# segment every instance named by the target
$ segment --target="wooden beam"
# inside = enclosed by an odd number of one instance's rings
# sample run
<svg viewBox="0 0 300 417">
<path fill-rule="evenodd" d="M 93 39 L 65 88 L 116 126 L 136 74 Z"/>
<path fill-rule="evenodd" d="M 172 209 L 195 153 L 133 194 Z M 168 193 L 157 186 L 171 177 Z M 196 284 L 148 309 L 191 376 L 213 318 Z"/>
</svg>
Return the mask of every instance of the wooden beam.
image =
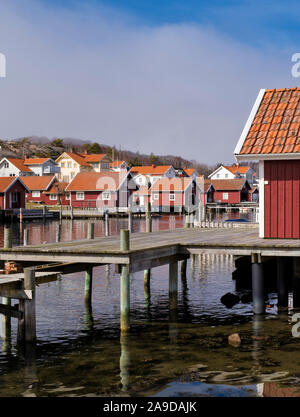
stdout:
<svg viewBox="0 0 300 417">
<path fill-rule="evenodd" d="M 9 317 L 20 318 L 22 315 L 23 314 L 18 311 L 18 305 L 13 306 L 3 305 L 5 304 L 0 304 L 0 313 L 4 315 Z"/>
<path fill-rule="evenodd" d="M 152 259 L 141 261 L 136 261 L 131 264 L 130 265 L 130 272 L 137 272 L 142 270 L 155 268 L 163 265 L 188 259 L 190 255 L 186 255 L 182 254 L 183 255 L 174 255 L 163 257 Z"/>
</svg>

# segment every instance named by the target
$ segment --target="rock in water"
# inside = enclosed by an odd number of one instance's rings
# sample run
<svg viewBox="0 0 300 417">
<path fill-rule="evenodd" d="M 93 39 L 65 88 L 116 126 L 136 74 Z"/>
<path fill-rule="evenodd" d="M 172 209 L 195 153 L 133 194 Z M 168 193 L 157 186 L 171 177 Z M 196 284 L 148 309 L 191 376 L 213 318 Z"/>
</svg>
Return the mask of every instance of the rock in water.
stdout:
<svg viewBox="0 0 300 417">
<path fill-rule="evenodd" d="M 226 293 L 226 294 L 222 296 L 220 300 L 226 307 L 230 308 L 236 304 L 239 303 L 240 299 L 239 296 L 236 295 L 232 293 Z"/>
<path fill-rule="evenodd" d="M 238 333 L 235 333 L 228 336 L 228 343 L 234 346 L 236 346 L 240 345 L 241 341 L 241 339 Z"/>
<path fill-rule="evenodd" d="M 242 295 L 240 300 L 241 300 L 242 303 L 249 303 L 253 301 L 253 299 L 252 292 L 247 292 L 249 293 L 246 293 Z"/>
</svg>

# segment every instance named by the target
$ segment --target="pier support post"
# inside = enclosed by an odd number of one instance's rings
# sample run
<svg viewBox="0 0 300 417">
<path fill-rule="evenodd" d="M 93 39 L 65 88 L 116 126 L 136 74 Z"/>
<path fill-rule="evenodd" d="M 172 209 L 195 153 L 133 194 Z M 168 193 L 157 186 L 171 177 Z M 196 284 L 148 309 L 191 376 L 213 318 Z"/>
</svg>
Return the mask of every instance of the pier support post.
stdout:
<svg viewBox="0 0 300 417">
<path fill-rule="evenodd" d="M 46 219 L 46 206 L 43 206 L 43 221 L 47 220 Z"/>
<path fill-rule="evenodd" d="M 128 209 L 128 229 L 131 234 L 132 231 L 132 212 L 130 206 Z"/>
<path fill-rule="evenodd" d="M 287 308 L 288 306 L 288 286 L 287 277 L 285 277 L 285 259 L 281 257 L 277 257 L 277 280 L 278 302 L 278 309 L 282 308 L 283 309 Z"/>
<path fill-rule="evenodd" d="M 108 237 L 109 235 L 109 214 L 107 210 L 105 213 L 105 236 Z"/>
<path fill-rule="evenodd" d="M 122 387 L 122 391 L 127 391 L 129 387 L 130 367 L 130 354 L 129 343 L 129 339 L 128 335 L 121 334 L 120 339 L 120 346 L 121 350 L 120 361 L 120 378 Z"/>
<path fill-rule="evenodd" d="M 20 299 L 19 304 L 19 310 L 22 314 L 22 317 L 18 319 L 18 342 L 35 343 L 36 341 L 36 323 L 35 300 L 35 272 L 33 268 L 24 268 L 24 289 L 27 293 L 30 298 L 28 299 Z"/>
<path fill-rule="evenodd" d="M 186 214 L 185 217 L 185 228 L 189 228 L 190 226 L 190 218 L 189 214 Z"/>
<path fill-rule="evenodd" d="M 61 223 L 62 219 L 62 205 L 60 205 L 59 218 Z"/>
<path fill-rule="evenodd" d="M 1 320 L 1 328 L 0 335 L 3 341 L 6 340 L 10 340 L 11 336 L 11 318 L 5 315 L 2 315 Z M 11 305 L 11 299 L 4 297 L 2 299 L 2 304 L 9 306 Z"/>
<path fill-rule="evenodd" d="M 121 333 L 127 333 L 130 328 L 130 282 L 129 265 L 121 265 L 120 286 L 120 321 Z M 126 251 L 130 250 L 130 235 L 129 230 L 121 229 L 120 234 L 120 247 L 121 251 Z"/>
<path fill-rule="evenodd" d="M 88 223 L 87 235 L 87 239 L 94 239 L 94 232 L 95 224 L 93 223 Z"/>
<path fill-rule="evenodd" d="M 298 257 L 294 257 L 293 260 L 293 308 L 295 309 L 299 309 L 300 307 L 300 258 Z"/>
<path fill-rule="evenodd" d="M 85 281 L 84 300 L 86 305 L 91 305 L 92 295 L 92 291 L 93 273 L 93 267 L 91 266 L 89 267 L 88 267 L 85 273 Z"/>
<path fill-rule="evenodd" d="M 176 310 L 177 308 L 177 301 L 178 281 L 178 261 L 174 261 L 169 264 L 169 309 L 172 310 Z"/>
<path fill-rule="evenodd" d="M 56 234 L 56 241 L 57 243 L 60 242 L 61 238 L 61 223 L 59 223 L 58 225 L 57 223 Z"/>
<path fill-rule="evenodd" d="M 181 262 L 181 276 L 182 278 L 186 277 L 187 265 L 187 261 L 186 259 L 182 261 Z"/>
<path fill-rule="evenodd" d="M 151 203 L 149 202 L 147 202 L 146 207 L 146 232 L 148 233 L 152 232 L 152 226 L 151 209 Z"/>
<path fill-rule="evenodd" d="M 71 220 L 75 219 L 74 218 L 73 206 L 72 208 L 72 205 L 70 211 L 71 209 Z"/>
<path fill-rule="evenodd" d="M 144 269 L 144 297 L 147 302 L 150 298 L 150 281 L 151 271 L 150 269 L 146 269 L 145 271 Z"/>
<path fill-rule="evenodd" d="M 19 214 L 19 218 L 21 225 L 23 222 L 23 208 L 20 208 Z"/>
<path fill-rule="evenodd" d="M 11 223 L 9 224 L 5 224 L 4 231 L 4 248 L 7 249 L 12 248 L 12 225 Z M 11 327 L 11 318 L 4 315 L 2 315 L 2 328 L 5 335 L 6 333 L 8 337 L 10 337 Z M 9 298 L 3 297 L 1 302 L 5 305 L 11 306 L 11 299 Z"/>
<path fill-rule="evenodd" d="M 24 230 L 24 236 L 23 238 L 24 242 L 24 246 L 27 246 L 28 244 L 29 231 L 26 227 Z"/>
<path fill-rule="evenodd" d="M 265 314 L 264 286 L 264 282 L 263 265 L 261 261 L 261 254 L 251 254 L 252 268 L 252 280 L 253 302 L 253 314 Z"/>
</svg>

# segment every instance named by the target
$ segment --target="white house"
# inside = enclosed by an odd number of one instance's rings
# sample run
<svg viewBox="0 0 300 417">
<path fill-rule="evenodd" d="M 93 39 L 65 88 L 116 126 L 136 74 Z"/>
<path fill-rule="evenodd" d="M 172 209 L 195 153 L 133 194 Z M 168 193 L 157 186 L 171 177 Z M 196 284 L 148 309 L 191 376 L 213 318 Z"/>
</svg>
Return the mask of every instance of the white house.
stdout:
<svg viewBox="0 0 300 417">
<path fill-rule="evenodd" d="M 255 182 L 256 178 L 255 179 L 256 173 L 253 168 L 252 168 L 248 166 L 241 166 L 234 164 L 230 166 L 226 166 L 222 165 L 219 167 L 212 173 L 207 177 L 211 179 L 211 180 L 224 179 L 232 179 L 243 178 L 247 179 L 248 183 L 251 185 Z"/>
<path fill-rule="evenodd" d="M 145 186 L 152 185 L 157 179 L 166 178 L 176 178 L 176 171 L 172 165 L 164 166 L 157 166 L 153 165 L 151 166 L 136 166 L 131 168 L 130 172 L 132 175 L 135 183 L 140 186 Z"/>
<path fill-rule="evenodd" d="M 26 158 L 24 161 L 24 165 L 30 168 L 34 173 L 34 174 L 39 176 L 48 175 L 59 174 L 60 170 L 60 167 L 55 162 L 55 161 L 50 158 Z"/>
<path fill-rule="evenodd" d="M 28 166 L 24 165 L 24 161 L 23 159 L 15 158 L 8 158 L 4 157 L 0 162 L 0 177 L 8 177 L 21 176 L 34 175 L 34 173 Z"/>
</svg>

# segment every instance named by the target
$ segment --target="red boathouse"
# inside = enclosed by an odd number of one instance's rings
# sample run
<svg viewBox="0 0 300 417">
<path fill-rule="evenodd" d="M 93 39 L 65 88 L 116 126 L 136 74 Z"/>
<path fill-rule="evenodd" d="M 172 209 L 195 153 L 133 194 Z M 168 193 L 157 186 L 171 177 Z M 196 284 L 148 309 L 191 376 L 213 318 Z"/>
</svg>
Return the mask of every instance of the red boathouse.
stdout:
<svg viewBox="0 0 300 417">
<path fill-rule="evenodd" d="M 235 155 L 238 161 L 251 160 L 259 160 L 259 233 L 262 238 L 300 238 L 300 88 L 289 88 L 291 89 L 264 90 L 260 91 L 235 150 Z"/>
</svg>

